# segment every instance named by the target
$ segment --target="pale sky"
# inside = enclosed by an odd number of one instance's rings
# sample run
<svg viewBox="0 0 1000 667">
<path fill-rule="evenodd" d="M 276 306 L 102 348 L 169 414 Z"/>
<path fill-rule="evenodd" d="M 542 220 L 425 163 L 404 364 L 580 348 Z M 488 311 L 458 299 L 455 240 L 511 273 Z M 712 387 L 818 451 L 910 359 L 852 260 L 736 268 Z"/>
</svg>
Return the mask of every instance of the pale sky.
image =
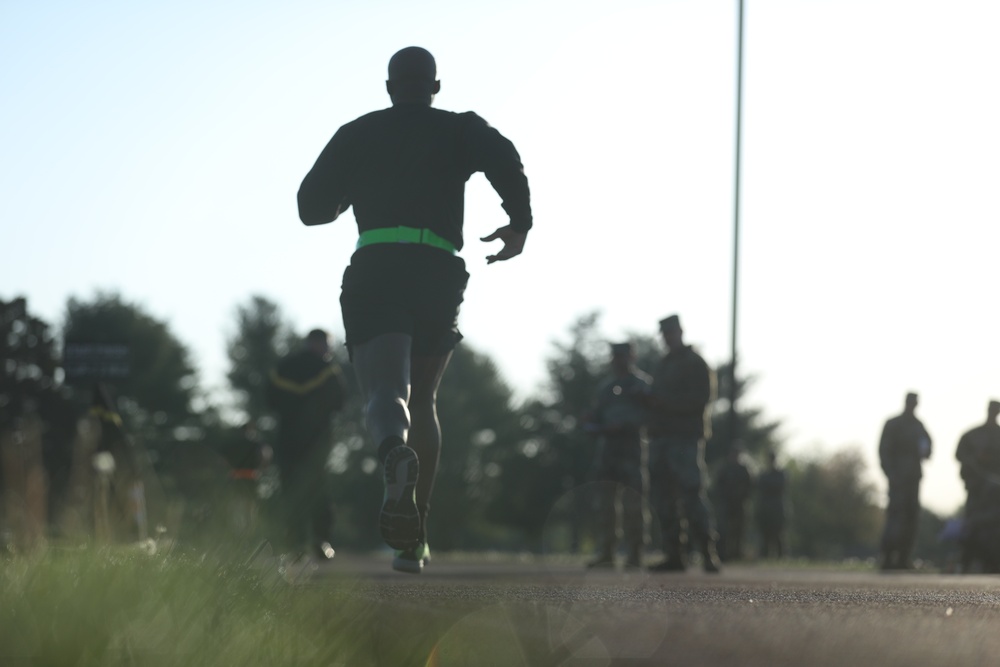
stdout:
<svg viewBox="0 0 1000 667">
<path fill-rule="evenodd" d="M 3 0 L 0 5 L 0 216 L 3 227 L 0 297 L 28 296 L 30 312 L 58 326 L 68 297 L 91 298 L 97 290 L 116 290 L 164 321 L 193 352 L 206 387 L 222 387 L 235 307 L 257 293 L 277 301 L 300 330 L 323 325 L 340 337 L 339 282 L 357 236 L 352 214 L 320 229 L 298 223 L 294 193 L 324 144 L 340 125 L 389 103 L 383 85 L 388 58 L 405 45 L 423 45 L 436 55 L 443 88 L 434 105 L 456 111 L 475 110 L 517 145 L 532 189 L 536 224 L 521 258 L 486 267 L 488 247 L 476 240 L 505 222 L 498 198 L 481 175 L 472 177 L 467 196 L 465 257 L 472 275 L 460 323 L 469 344 L 491 355 L 521 398 L 537 393 L 553 343 L 579 315 L 600 308 L 608 337 L 655 332 L 658 319 L 679 312 L 689 340 L 714 364 L 727 360 L 730 348 L 737 0 L 551 1 L 310 2 Z M 999 3 L 994 0 L 746 0 L 742 229 L 739 336 L 742 369 L 759 377 L 749 401 L 783 423 L 789 453 L 805 456 L 860 446 L 883 488 L 874 453 L 884 419 L 899 412 L 907 390 L 921 393 L 919 412 L 936 444 L 920 495 L 927 507 L 949 513 L 965 498 L 953 456 L 961 432 L 983 421 L 988 399 L 1000 396 L 1000 361 L 992 287 L 996 287 L 1000 168 Z"/>
</svg>

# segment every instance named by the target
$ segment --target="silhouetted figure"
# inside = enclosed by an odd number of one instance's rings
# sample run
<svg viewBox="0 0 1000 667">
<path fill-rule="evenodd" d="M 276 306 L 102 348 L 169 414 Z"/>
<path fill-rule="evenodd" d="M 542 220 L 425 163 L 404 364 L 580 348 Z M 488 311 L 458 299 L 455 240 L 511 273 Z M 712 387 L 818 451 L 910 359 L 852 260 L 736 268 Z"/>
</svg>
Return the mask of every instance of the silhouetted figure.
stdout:
<svg viewBox="0 0 1000 667">
<path fill-rule="evenodd" d="M 333 443 L 332 420 L 335 413 L 342 408 L 345 400 L 345 389 L 340 367 L 330 359 L 329 334 L 324 330 L 314 329 L 307 335 L 303 346 L 282 358 L 270 375 L 267 394 L 268 404 L 277 413 L 279 425 L 274 451 L 274 460 L 279 469 L 280 487 L 278 498 L 278 539 L 281 551 L 296 553 L 306 550 L 321 558 L 330 558 L 334 555 L 331 543 L 334 517 L 330 475 L 326 467 Z"/>
<path fill-rule="evenodd" d="M 968 572 L 977 564 L 984 572 L 995 573 L 1000 572 L 1000 425 L 997 420 L 1000 415 L 1000 402 L 990 400 L 986 422 L 968 431 L 961 436 L 955 455 L 960 464 L 960 473 L 966 487 L 967 495 L 963 520 L 962 539 L 962 572 Z"/>
<path fill-rule="evenodd" d="M 360 234 L 358 246 L 343 276 L 341 303 L 347 342 L 363 396 L 366 426 L 383 464 L 386 490 L 379 521 L 382 538 L 398 552 L 393 568 L 418 574 L 427 560 L 427 512 L 439 458 L 440 436 L 435 400 L 439 384 L 460 336 L 456 321 L 468 278 L 464 262 L 456 253 L 463 248 L 463 203 L 465 183 L 473 173 L 482 171 L 500 196 L 511 222 L 481 240 L 501 240 L 504 248 L 487 258 L 489 264 L 521 254 L 532 220 L 527 183 L 519 155 L 511 143 L 474 113 L 454 113 L 435 109 L 430 105 L 440 88 L 433 56 L 421 47 L 406 47 L 390 58 L 386 88 L 393 106 L 366 115 L 338 129 L 303 182 L 298 195 L 300 219 L 307 225 L 328 224 L 353 205 Z"/>
<path fill-rule="evenodd" d="M 261 440 L 255 421 L 251 420 L 244 424 L 233 438 L 224 443 L 221 452 L 229 466 L 227 498 L 229 502 L 228 515 L 230 526 L 238 533 L 249 533 L 256 526 L 259 509 L 259 487 L 262 474 L 273 458 L 273 449 Z M 329 542 L 329 535 L 319 541 Z"/>
<path fill-rule="evenodd" d="M 139 455 L 133 442 L 126 431 L 111 389 L 106 383 L 96 383 L 92 392 L 90 415 L 98 425 L 99 437 L 92 462 L 96 476 L 95 529 L 99 536 L 108 539 L 144 540 L 147 536 L 145 491 L 140 468 Z"/>
<path fill-rule="evenodd" d="M 888 420 L 884 426 L 879 445 L 880 462 L 888 482 L 888 503 L 885 516 L 885 524 L 881 542 L 881 569 L 885 571 L 912 569 L 911 557 L 916 538 L 920 511 L 919 488 L 922 475 L 922 461 L 931 455 L 931 439 L 924 426 L 914 413 L 918 404 L 918 396 L 913 392 L 906 394 L 904 412 Z"/>
<path fill-rule="evenodd" d="M 705 476 L 704 447 L 711 430 L 709 407 L 715 396 L 715 377 L 709 366 L 695 350 L 683 342 L 683 333 L 678 316 L 673 315 L 660 321 L 660 331 L 668 351 L 653 373 L 653 385 L 647 403 L 651 412 L 650 421 L 649 465 L 651 506 L 658 512 L 664 544 L 665 560 L 649 569 L 656 571 L 680 571 L 686 568 L 687 539 L 701 554 L 705 572 L 718 573 L 719 566 L 715 548 L 715 534 L 709 504 L 705 494 L 703 480 Z"/>
<path fill-rule="evenodd" d="M 596 558 L 589 567 L 613 567 L 619 539 L 623 531 L 628 552 L 626 564 L 630 567 L 641 567 L 645 545 L 645 477 L 643 468 L 645 447 L 643 428 L 646 421 L 646 411 L 641 400 L 650 391 L 651 378 L 635 367 L 635 348 L 630 342 L 611 345 L 611 375 L 600 383 L 586 428 L 600 437 L 594 478 L 598 484 L 599 550 Z"/>
<path fill-rule="evenodd" d="M 63 516 L 71 500 L 71 488 L 70 483 L 73 464 L 73 449 L 81 410 L 69 395 L 67 387 L 54 387 L 40 396 L 39 414 L 44 424 L 42 442 L 44 463 L 48 481 L 48 496 L 47 500 L 49 527 L 57 536 L 63 529 Z"/>
<path fill-rule="evenodd" d="M 763 559 L 783 557 L 785 553 L 784 542 L 784 534 L 786 519 L 786 497 L 787 480 L 785 471 L 778 467 L 776 453 L 769 452 L 767 458 L 767 467 L 758 477 L 756 483 L 756 508 L 757 524 L 760 535 L 760 548 L 759 557 Z"/>
<path fill-rule="evenodd" d="M 753 477 L 743 458 L 743 447 L 737 444 L 728 451 L 727 458 L 716 475 L 714 486 L 715 495 L 719 503 L 716 509 L 719 527 L 719 556 L 723 562 L 741 560 L 744 556 L 744 543 L 747 508 L 753 489 Z"/>
</svg>

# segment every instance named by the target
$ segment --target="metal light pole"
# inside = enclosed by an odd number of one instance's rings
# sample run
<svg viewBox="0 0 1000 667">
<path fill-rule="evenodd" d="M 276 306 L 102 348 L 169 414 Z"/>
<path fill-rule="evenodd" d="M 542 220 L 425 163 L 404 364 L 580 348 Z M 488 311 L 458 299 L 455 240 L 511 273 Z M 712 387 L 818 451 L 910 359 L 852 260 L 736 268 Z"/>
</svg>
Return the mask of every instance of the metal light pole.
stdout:
<svg viewBox="0 0 1000 667">
<path fill-rule="evenodd" d="M 731 359 L 729 394 L 730 406 L 729 421 L 732 448 L 740 439 L 737 409 L 737 342 L 740 224 L 741 180 L 741 149 L 743 54 L 744 14 L 744 0 L 738 0 L 738 31 L 736 113 L 734 212 L 733 264 L 732 282 Z"/>
</svg>

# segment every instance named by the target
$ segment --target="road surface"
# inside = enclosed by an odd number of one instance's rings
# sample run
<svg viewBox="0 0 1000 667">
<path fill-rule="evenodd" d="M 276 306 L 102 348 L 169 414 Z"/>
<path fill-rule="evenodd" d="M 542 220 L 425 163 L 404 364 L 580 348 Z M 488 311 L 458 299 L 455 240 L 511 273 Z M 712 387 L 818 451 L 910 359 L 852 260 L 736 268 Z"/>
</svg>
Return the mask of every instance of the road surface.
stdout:
<svg viewBox="0 0 1000 667">
<path fill-rule="evenodd" d="M 586 570 L 577 563 L 533 560 L 436 557 L 420 576 L 392 572 L 387 557 L 338 556 L 311 576 L 307 584 L 361 601 L 373 622 L 359 624 L 350 631 L 370 635 L 358 643 L 366 649 L 342 664 L 445 666 L 536 665 L 638 666 L 642 665 L 773 666 L 876 665 L 880 667 L 936 665 L 1000 665 L 1000 577 L 921 574 L 884 575 L 874 572 L 752 565 L 726 567 L 721 575 L 708 575 L 696 570 L 678 574 Z"/>
</svg>

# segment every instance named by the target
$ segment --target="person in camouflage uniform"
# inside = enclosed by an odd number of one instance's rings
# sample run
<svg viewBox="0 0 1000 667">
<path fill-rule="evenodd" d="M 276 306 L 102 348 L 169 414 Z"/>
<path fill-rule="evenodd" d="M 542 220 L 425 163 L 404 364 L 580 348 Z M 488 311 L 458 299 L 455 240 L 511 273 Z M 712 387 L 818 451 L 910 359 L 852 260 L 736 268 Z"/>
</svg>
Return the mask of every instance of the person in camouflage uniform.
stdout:
<svg viewBox="0 0 1000 667">
<path fill-rule="evenodd" d="M 917 393 L 906 394 L 904 412 L 886 422 L 880 439 L 879 452 L 881 466 L 888 480 L 888 498 L 883 535 L 881 541 L 882 571 L 912 569 L 911 555 L 915 543 L 920 511 L 919 488 L 922 475 L 921 462 L 931 454 L 931 439 L 925 427 L 915 415 L 918 399 Z"/>
<path fill-rule="evenodd" d="M 614 567 L 614 557 L 619 538 L 619 511 L 622 516 L 622 527 L 628 551 L 627 567 L 641 567 L 645 543 L 646 524 L 644 503 L 645 477 L 643 466 L 645 457 L 644 426 L 647 414 L 640 400 L 650 391 L 651 378 L 635 367 L 635 348 L 630 342 L 611 345 L 611 375 L 602 382 L 597 390 L 586 428 L 600 437 L 594 477 L 598 483 L 599 523 L 599 551 L 596 559 L 589 563 L 590 567 Z"/>
<path fill-rule="evenodd" d="M 646 403 L 651 412 L 649 426 L 649 467 L 651 504 L 658 514 L 664 543 L 665 560 L 651 567 L 651 571 L 680 571 L 685 569 L 686 540 L 690 539 L 701 554 L 704 571 L 712 573 L 720 572 L 715 549 L 716 537 L 710 508 L 705 492 L 704 448 L 711 431 L 709 408 L 715 397 L 715 375 L 703 358 L 689 345 L 684 344 L 683 333 L 678 316 L 673 315 L 660 321 L 660 331 L 668 351 L 655 370 L 651 392 Z"/>
<path fill-rule="evenodd" d="M 960 473 L 967 490 L 962 536 L 962 572 L 969 572 L 975 565 L 990 573 L 1000 572 L 1000 423 L 1000 402 L 991 400 L 988 405 L 988 411 L 985 423 L 971 429 L 961 436 L 956 452 L 956 458 L 960 464 Z"/>
<path fill-rule="evenodd" d="M 730 449 L 725 462 L 718 471 L 714 481 L 713 489 L 715 496 L 719 527 L 719 556 L 723 562 L 741 560 L 744 555 L 744 542 L 747 508 L 753 489 L 754 480 L 749 468 L 744 460 L 744 449 L 741 443 L 736 443 Z"/>
<path fill-rule="evenodd" d="M 270 374 L 267 390 L 268 403 L 278 416 L 279 428 L 273 455 L 279 471 L 280 483 L 276 537 L 283 552 L 300 553 L 304 549 L 321 558 L 332 558 L 334 551 L 329 541 L 334 519 L 329 476 L 325 468 L 333 443 L 332 418 L 345 402 L 345 386 L 339 365 L 330 360 L 329 333 L 315 328 L 306 337 L 304 346 L 282 358 Z"/>
</svg>

